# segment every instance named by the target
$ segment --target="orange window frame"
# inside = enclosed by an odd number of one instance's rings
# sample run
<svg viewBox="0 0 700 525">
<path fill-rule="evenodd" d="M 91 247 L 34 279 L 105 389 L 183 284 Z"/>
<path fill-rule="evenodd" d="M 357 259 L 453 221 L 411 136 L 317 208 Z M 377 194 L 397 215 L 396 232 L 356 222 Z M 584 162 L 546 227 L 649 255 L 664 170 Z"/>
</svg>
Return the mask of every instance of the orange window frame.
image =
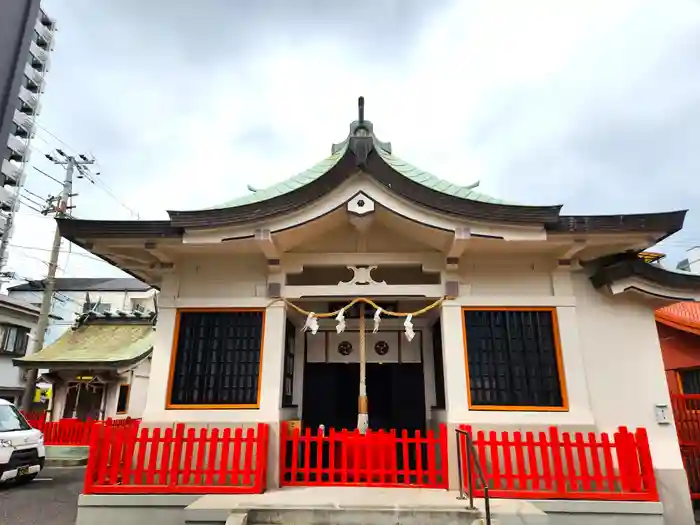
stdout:
<svg viewBox="0 0 700 525">
<path fill-rule="evenodd" d="M 178 308 L 176 311 L 176 317 L 171 350 L 169 372 L 165 408 L 168 410 L 211 410 L 234 409 L 259 409 L 261 393 L 263 373 L 263 356 L 266 321 L 266 308 L 240 308 L 232 307 L 230 308 Z M 172 403 L 172 388 L 178 349 L 181 315 L 190 312 L 202 313 L 249 312 L 262 312 L 262 318 L 261 336 L 260 347 L 260 361 L 258 373 L 258 386 L 256 403 L 252 404 L 206 404 L 190 405 L 176 404 Z"/>
<path fill-rule="evenodd" d="M 129 383 L 121 383 L 119 386 L 119 390 L 118 394 L 121 390 L 122 387 L 126 386 L 127 388 L 127 392 L 126 396 L 125 407 L 123 411 L 119 411 L 118 409 L 119 395 L 118 395 L 117 402 L 117 409 L 116 414 L 120 415 L 127 414 L 128 412 L 130 398 L 131 384 Z"/>
<path fill-rule="evenodd" d="M 475 411 L 512 411 L 565 412 L 569 411 L 569 406 L 562 352 L 558 318 L 556 307 L 462 307 L 461 312 L 462 321 L 466 384 L 469 409 Z M 496 405 L 472 405 L 471 394 L 467 338 L 466 311 L 546 311 L 551 312 L 555 353 L 562 403 L 562 405 L 553 407 L 539 406 L 518 406 Z"/>
<path fill-rule="evenodd" d="M 676 378 L 679 393 L 682 395 L 696 395 L 694 394 L 686 394 L 683 387 L 682 376 L 681 377 L 682 372 L 690 371 L 694 371 L 700 369 L 700 367 L 696 366 L 681 368 L 674 370 Z"/>
</svg>

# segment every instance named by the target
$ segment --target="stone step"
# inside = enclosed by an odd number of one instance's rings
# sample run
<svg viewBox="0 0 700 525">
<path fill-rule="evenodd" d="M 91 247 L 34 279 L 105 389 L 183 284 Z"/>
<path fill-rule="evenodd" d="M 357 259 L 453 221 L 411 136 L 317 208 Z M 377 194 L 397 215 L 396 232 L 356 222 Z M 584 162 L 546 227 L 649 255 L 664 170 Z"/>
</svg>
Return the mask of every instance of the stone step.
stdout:
<svg viewBox="0 0 700 525">
<path fill-rule="evenodd" d="M 483 500 L 475 500 L 476 509 L 468 509 L 468 501 L 458 498 L 459 494 L 451 491 L 423 489 L 345 488 L 335 487 L 280 489 L 259 495 L 206 495 L 189 505 L 184 512 L 185 524 L 190 525 L 484 525 Z M 546 514 L 526 500 L 492 500 L 492 525 L 547 525 L 549 521 Z"/>
<path fill-rule="evenodd" d="M 211 510 L 188 513 L 185 521 L 186 525 L 485 525 L 485 521 L 481 518 L 482 514 L 480 510 L 435 510 L 431 509 L 419 510 L 352 508 L 324 509 L 316 508 L 298 509 L 253 509 L 246 512 L 234 512 Z M 491 525 L 497 525 L 494 519 Z"/>
</svg>

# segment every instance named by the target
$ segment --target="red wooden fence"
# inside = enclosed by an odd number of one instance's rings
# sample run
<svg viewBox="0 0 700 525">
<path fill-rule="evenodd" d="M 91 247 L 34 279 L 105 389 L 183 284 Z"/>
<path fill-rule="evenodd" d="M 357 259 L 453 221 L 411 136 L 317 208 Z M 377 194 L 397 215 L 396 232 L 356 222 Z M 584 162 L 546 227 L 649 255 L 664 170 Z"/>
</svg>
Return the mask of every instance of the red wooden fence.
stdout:
<svg viewBox="0 0 700 525">
<path fill-rule="evenodd" d="M 100 426 L 121 427 L 139 426 L 141 420 L 135 419 L 127 418 L 125 419 L 109 419 L 102 421 L 96 421 L 90 420 L 84 421 L 76 419 L 63 419 L 59 421 L 46 421 L 45 419 L 33 420 L 28 421 L 32 427 L 41 431 L 44 435 L 44 445 L 51 445 L 76 446 L 88 446 L 90 438 L 95 428 Z"/>
<path fill-rule="evenodd" d="M 49 415 L 48 411 L 24 411 L 22 410 L 20 411 L 27 421 L 31 423 L 38 421 L 44 421 L 48 419 Z"/>
<path fill-rule="evenodd" d="M 115 428 L 107 426 L 100 427 L 92 436 L 84 489 L 84 494 L 148 494 L 263 493 L 266 485 L 269 426 L 261 422 L 255 429 L 201 429 L 197 432 L 180 424 L 174 428 L 159 429 Z"/>
<path fill-rule="evenodd" d="M 471 433 L 476 450 L 476 455 L 487 480 L 490 497 L 517 498 L 608 500 L 625 501 L 659 501 L 646 431 L 640 428 L 633 434 L 623 427 L 619 428 L 611 440 L 607 433 L 573 433 L 560 433 L 556 427 L 551 427 L 548 432 L 541 432 L 536 436 L 531 432 L 500 433 L 500 437 L 496 432 L 472 432 L 471 427 L 464 425 L 463 429 Z M 466 438 L 462 437 L 460 442 L 463 463 L 460 467 L 466 481 Z M 473 478 L 477 485 L 474 496 L 483 496 L 483 488 L 477 484 L 478 479 L 475 474 Z"/>
<path fill-rule="evenodd" d="M 672 394 L 671 396 L 674 418 L 683 460 L 688 479 L 692 499 L 700 500 L 700 395 L 684 394 Z"/>
<path fill-rule="evenodd" d="M 447 433 L 445 425 L 441 425 L 437 434 L 429 429 L 423 437 L 418 430 L 412 436 L 405 430 L 399 435 L 394 431 L 369 431 L 363 436 L 356 430 L 330 431 L 326 433 L 308 428 L 303 433 L 297 428 L 290 431 L 285 423 L 281 427 L 280 469 L 280 485 L 285 486 L 359 486 L 448 488 L 447 459 Z"/>
</svg>

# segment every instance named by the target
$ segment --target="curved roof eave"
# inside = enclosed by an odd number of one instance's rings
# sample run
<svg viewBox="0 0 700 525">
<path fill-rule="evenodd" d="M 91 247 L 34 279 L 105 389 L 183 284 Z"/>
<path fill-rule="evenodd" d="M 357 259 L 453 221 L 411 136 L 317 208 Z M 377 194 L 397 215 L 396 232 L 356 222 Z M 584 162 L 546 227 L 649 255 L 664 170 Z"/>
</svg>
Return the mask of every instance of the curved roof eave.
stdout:
<svg viewBox="0 0 700 525">
<path fill-rule="evenodd" d="M 671 289 L 696 293 L 700 293 L 700 275 L 687 272 L 681 272 L 666 269 L 660 266 L 648 263 L 633 254 L 621 254 L 592 261 L 586 265 L 595 268 L 590 279 L 596 289 L 614 284 L 625 279 L 638 278 Z"/>
<path fill-rule="evenodd" d="M 447 214 L 483 220 L 509 222 L 523 224 L 554 224 L 558 221 L 561 205 L 551 206 L 525 206 L 504 203 L 475 192 L 470 193 L 470 188 L 453 185 L 415 168 L 395 157 L 377 143 L 373 136 L 349 137 L 346 145 L 336 149 L 334 154 L 308 172 L 298 175 L 287 191 L 265 198 L 252 200 L 254 196 L 250 196 L 250 202 L 229 207 L 187 211 L 168 211 L 172 226 L 183 228 L 208 228 L 260 220 L 285 214 L 318 200 L 338 186 L 359 169 L 366 173 L 398 195 L 425 207 Z M 438 189 L 442 185 L 449 193 Z"/>
</svg>

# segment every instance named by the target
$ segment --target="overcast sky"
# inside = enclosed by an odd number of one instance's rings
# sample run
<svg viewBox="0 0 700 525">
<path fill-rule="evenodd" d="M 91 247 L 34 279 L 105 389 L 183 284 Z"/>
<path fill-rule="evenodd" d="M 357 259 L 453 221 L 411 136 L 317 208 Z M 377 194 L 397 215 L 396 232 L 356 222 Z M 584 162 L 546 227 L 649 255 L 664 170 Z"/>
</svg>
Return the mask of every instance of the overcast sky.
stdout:
<svg viewBox="0 0 700 525">
<path fill-rule="evenodd" d="M 43 6 L 59 25 L 31 162 L 59 180 L 63 172 L 42 157 L 56 145 L 74 152 L 91 152 L 97 159 L 98 184 L 76 180 L 76 217 L 98 219 L 167 218 L 164 210 L 204 208 L 246 193 L 247 183 L 262 188 L 302 171 L 328 155 L 332 143 L 343 140 L 356 113 L 356 96 L 365 95 L 367 116 L 381 140 L 391 141 L 398 156 L 459 185 L 481 180 L 481 191 L 524 204 L 564 204 L 565 213 L 629 213 L 691 209 L 684 231 L 662 245 L 675 264 L 689 246 L 700 243 L 700 0 L 537 1 L 397 0 L 187 0 L 43 0 Z M 25 207 L 20 212 L 8 267 L 24 277 L 39 278 L 45 273 L 54 222 Z M 59 276 L 118 276 L 124 274 L 64 242 Z M 41 196 L 60 191 L 58 184 L 31 168 L 26 189 Z"/>
</svg>

